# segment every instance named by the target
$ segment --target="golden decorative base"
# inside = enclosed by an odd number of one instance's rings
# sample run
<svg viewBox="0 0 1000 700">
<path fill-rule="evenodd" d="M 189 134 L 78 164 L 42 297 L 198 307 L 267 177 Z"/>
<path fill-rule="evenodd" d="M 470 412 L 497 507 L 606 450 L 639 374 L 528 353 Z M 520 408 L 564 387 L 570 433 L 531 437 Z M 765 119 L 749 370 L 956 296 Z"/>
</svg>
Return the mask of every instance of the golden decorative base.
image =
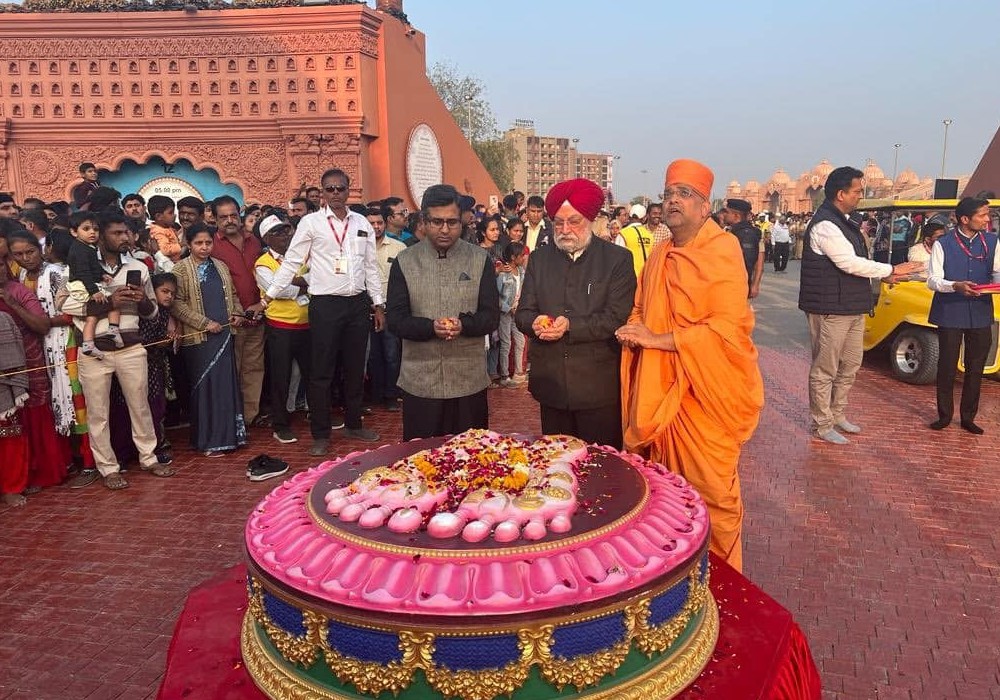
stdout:
<svg viewBox="0 0 1000 700">
<path fill-rule="evenodd" d="M 592 700 L 669 700 L 695 680 L 705 667 L 716 645 L 719 632 L 719 616 L 714 598 L 709 594 L 698 628 L 693 631 L 691 641 L 682 649 L 659 661 L 655 666 L 639 676 L 612 688 L 581 692 L 577 697 Z M 244 619 L 241 635 L 242 656 L 247 670 L 260 690 L 272 700 L 356 700 L 356 698 L 323 688 L 310 680 L 291 675 L 286 669 L 286 662 L 270 651 L 261 636 L 252 616 L 248 613 Z"/>
</svg>

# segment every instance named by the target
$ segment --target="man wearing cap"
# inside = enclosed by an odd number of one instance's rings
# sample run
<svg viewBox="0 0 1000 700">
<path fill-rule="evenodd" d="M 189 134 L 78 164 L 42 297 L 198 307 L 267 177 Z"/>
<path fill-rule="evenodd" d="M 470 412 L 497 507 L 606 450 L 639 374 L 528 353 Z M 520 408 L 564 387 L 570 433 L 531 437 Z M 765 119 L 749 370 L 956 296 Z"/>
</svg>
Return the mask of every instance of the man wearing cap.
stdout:
<svg viewBox="0 0 1000 700">
<path fill-rule="evenodd" d="M 622 359 L 622 393 L 625 448 L 663 464 L 689 481 L 705 499 L 712 522 L 710 548 L 738 570 L 742 563 L 741 533 L 743 510 L 737 469 L 741 448 L 755 430 L 763 403 L 763 385 L 757 362 L 757 352 L 751 338 L 754 316 L 746 300 L 746 273 L 739 242 L 711 219 L 710 195 L 714 176 L 706 166 L 691 160 L 677 160 L 667 168 L 664 196 L 665 219 L 673 238 L 655 248 L 647 262 L 629 321 L 615 334 L 625 347 Z"/>
<path fill-rule="evenodd" d="M 646 208 L 641 204 L 634 204 L 629 211 L 630 223 L 622 228 L 615 240 L 615 244 L 628 249 L 633 257 L 634 270 L 637 280 L 641 275 L 642 270 L 654 244 L 653 234 L 643 221 L 647 214 Z"/>
<path fill-rule="evenodd" d="M 546 434 L 572 434 L 591 443 L 622 446 L 619 372 L 620 350 L 613 333 L 629 316 L 637 284 L 629 251 L 593 235 L 592 226 L 605 198 L 598 184 L 582 178 L 557 183 L 549 192 L 543 204 L 553 224 L 554 245 L 544 245 L 530 255 L 515 320 L 518 329 L 531 338 L 529 390 L 540 405 L 542 431 Z"/>
<path fill-rule="evenodd" d="M 902 263 L 894 266 L 867 258 L 867 246 L 860 230 L 848 217 L 857 207 L 864 192 L 862 171 L 847 165 L 830 171 L 824 186 L 825 200 L 817 209 L 805 231 L 798 306 L 806 314 L 811 337 L 812 361 L 809 374 L 809 395 L 812 430 L 814 437 L 832 444 L 843 445 L 849 442 L 841 433 L 860 434 L 861 428 L 847 420 L 845 414 L 848 396 L 863 357 L 864 316 L 873 308 L 872 281 L 882 279 L 892 282 L 919 270 L 920 263 Z"/>
<path fill-rule="evenodd" d="M 265 309 L 266 350 L 268 363 L 268 378 L 273 436 L 279 443 L 297 443 L 297 437 L 291 430 L 287 402 L 291 380 L 293 361 L 298 365 L 302 383 L 308 386 L 310 363 L 310 337 L 307 269 L 304 265 L 292 279 L 290 284 L 277 294 Z M 257 259 L 255 266 L 255 280 L 262 294 L 273 284 L 275 273 L 279 270 L 293 235 L 292 224 L 286 219 L 272 213 L 260 222 L 259 230 L 269 249 Z"/>
<path fill-rule="evenodd" d="M 739 241 L 746 272 L 748 284 L 748 299 L 756 298 L 759 294 L 765 255 L 765 248 L 760 230 L 750 222 L 751 205 L 748 201 L 741 199 L 727 199 L 725 206 L 721 213 L 723 222 L 727 225 L 730 231 Z"/>
<path fill-rule="evenodd" d="M 426 237 L 415 245 L 399 252 L 389 269 L 387 316 L 389 330 L 402 339 L 402 359 L 398 385 L 403 392 L 403 440 L 460 433 L 468 429 L 488 427 L 487 387 L 490 383 L 484 360 L 484 337 L 498 329 L 500 317 L 499 297 L 494 266 L 485 249 L 461 239 L 460 196 L 452 185 L 429 186 L 422 196 L 421 213 L 427 225 Z"/>
</svg>

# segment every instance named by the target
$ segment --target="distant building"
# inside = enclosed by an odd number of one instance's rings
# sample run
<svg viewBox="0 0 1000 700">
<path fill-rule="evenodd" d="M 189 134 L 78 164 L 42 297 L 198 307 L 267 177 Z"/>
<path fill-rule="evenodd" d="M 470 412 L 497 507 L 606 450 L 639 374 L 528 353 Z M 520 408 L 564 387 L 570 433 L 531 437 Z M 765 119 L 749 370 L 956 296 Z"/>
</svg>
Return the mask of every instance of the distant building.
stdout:
<svg viewBox="0 0 1000 700">
<path fill-rule="evenodd" d="M 742 185 L 734 179 L 726 188 L 725 198 L 740 198 L 751 202 L 754 212 L 789 213 L 802 213 L 814 211 L 825 197 L 823 190 L 827 177 L 834 167 L 829 161 L 824 159 L 809 171 L 801 174 L 795 181 L 781 168 L 777 169 L 764 184 L 751 180 Z M 929 199 L 933 197 L 934 182 L 932 178 L 920 178 L 912 169 L 905 169 L 893 180 L 885 175 L 883 171 L 872 159 L 868 159 L 863 169 L 865 180 L 865 198 Z"/>
<path fill-rule="evenodd" d="M 576 144 L 577 139 L 555 136 L 541 136 L 536 134 L 533 121 L 519 118 L 504 134 L 505 140 L 511 144 L 518 156 L 514 174 L 514 189 L 530 195 L 543 195 L 558 182 L 575 177 L 585 177 L 599 184 L 609 195 L 613 190 L 613 155 L 578 152 Z"/>
</svg>

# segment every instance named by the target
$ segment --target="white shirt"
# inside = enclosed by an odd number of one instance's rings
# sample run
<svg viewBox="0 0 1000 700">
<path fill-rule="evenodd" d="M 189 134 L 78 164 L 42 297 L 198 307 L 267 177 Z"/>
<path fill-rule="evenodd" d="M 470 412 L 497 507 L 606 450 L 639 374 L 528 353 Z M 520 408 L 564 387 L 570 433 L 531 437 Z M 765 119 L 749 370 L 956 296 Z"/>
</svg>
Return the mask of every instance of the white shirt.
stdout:
<svg viewBox="0 0 1000 700">
<path fill-rule="evenodd" d="M 301 219 L 280 267 L 266 293 L 269 298 L 274 298 L 289 285 L 303 263 L 308 259 L 310 268 L 310 295 L 320 295 L 353 296 L 367 291 L 375 305 L 384 304 L 385 300 L 376 254 L 375 232 L 365 217 L 349 210 L 346 219 L 339 219 L 328 206 L 309 214 Z M 335 232 L 345 232 L 341 243 Z M 338 259 L 343 271 L 337 272 Z"/>
<path fill-rule="evenodd" d="M 847 274 L 874 279 L 881 279 L 892 274 L 892 265 L 874 261 L 856 254 L 853 246 L 847 239 L 836 224 L 831 221 L 821 221 L 814 225 L 810 233 L 810 248 L 814 253 L 828 257 L 839 269 Z"/>
<path fill-rule="evenodd" d="M 383 235 L 381 241 L 376 243 L 376 249 L 380 272 L 382 280 L 382 287 L 383 294 L 387 294 L 388 279 L 392 261 L 407 247 L 404 243 L 387 235 Z"/>
<path fill-rule="evenodd" d="M 927 285 L 932 291 L 943 293 L 954 293 L 954 282 L 963 280 L 946 280 L 943 276 L 944 254 L 940 239 L 932 245 L 928 268 Z M 1000 244 L 995 251 L 991 270 L 993 283 L 1000 283 Z M 974 238 L 960 233 L 967 241 Z M 956 235 L 950 231 L 947 235 Z"/>
<path fill-rule="evenodd" d="M 776 221 L 771 228 L 771 239 L 772 243 L 791 243 L 791 238 L 789 230 L 786 226 Z"/>
<path fill-rule="evenodd" d="M 525 223 L 525 233 L 524 242 L 529 251 L 533 253 L 536 248 L 539 237 L 545 226 L 545 222 L 543 218 L 534 229 L 529 223 Z"/>
<path fill-rule="evenodd" d="M 254 269 L 255 279 L 259 288 L 263 290 L 267 290 L 272 286 L 276 273 L 268 267 L 261 265 L 257 265 Z M 308 294 L 302 292 L 300 288 L 296 285 L 289 284 L 287 287 L 276 294 L 270 299 L 294 299 L 299 300 L 300 305 L 308 305 Z M 271 249 L 265 254 L 270 256 L 279 263 L 283 263 L 284 257 Z M 308 272 L 301 276 L 308 284 Z"/>
</svg>

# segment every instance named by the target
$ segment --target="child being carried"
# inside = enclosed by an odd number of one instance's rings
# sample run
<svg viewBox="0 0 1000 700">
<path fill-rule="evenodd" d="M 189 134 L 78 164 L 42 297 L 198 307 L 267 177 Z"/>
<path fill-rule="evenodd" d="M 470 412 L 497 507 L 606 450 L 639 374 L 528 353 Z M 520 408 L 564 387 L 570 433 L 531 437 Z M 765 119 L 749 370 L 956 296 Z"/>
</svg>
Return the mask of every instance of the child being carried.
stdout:
<svg viewBox="0 0 1000 700">
<path fill-rule="evenodd" d="M 87 212 L 78 212 L 71 217 L 71 233 L 74 239 L 68 252 L 67 261 L 69 268 L 69 282 L 66 289 L 76 298 L 86 298 L 88 302 L 103 304 L 110 301 L 110 294 L 102 285 L 112 281 L 101 265 L 97 243 L 99 232 L 97 215 Z M 103 353 L 95 346 L 95 337 L 97 324 L 100 316 L 93 314 L 94 309 L 92 304 L 87 305 L 88 312 L 83 329 L 82 353 L 97 359 L 103 359 Z M 111 338 L 118 349 L 124 345 L 119 329 L 120 312 L 112 307 L 106 314 L 109 324 L 109 330 L 104 336 Z"/>
</svg>

